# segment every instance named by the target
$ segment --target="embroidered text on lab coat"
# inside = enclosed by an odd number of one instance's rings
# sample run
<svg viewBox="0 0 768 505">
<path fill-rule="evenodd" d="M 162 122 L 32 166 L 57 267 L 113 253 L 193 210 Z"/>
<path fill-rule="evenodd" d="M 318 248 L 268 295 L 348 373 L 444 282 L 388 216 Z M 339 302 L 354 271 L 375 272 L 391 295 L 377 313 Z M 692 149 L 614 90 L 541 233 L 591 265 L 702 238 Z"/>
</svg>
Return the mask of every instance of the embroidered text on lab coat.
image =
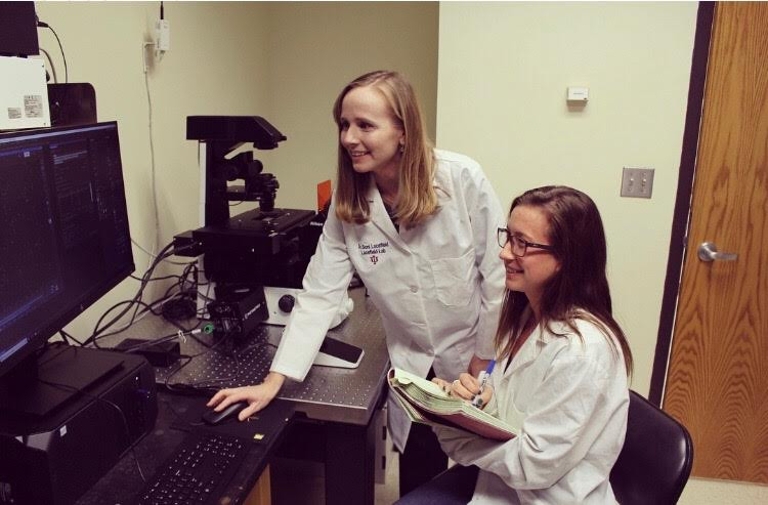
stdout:
<svg viewBox="0 0 768 505">
<path fill-rule="evenodd" d="M 389 241 L 382 241 L 384 242 L 372 243 L 374 244 L 366 243 L 358 243 L 358 248 L 361 256 L 368 256 L 370 261 L 375 265 L 379 260 L 379 255 L 386 254 L 389 246 Z"/>
</svg>

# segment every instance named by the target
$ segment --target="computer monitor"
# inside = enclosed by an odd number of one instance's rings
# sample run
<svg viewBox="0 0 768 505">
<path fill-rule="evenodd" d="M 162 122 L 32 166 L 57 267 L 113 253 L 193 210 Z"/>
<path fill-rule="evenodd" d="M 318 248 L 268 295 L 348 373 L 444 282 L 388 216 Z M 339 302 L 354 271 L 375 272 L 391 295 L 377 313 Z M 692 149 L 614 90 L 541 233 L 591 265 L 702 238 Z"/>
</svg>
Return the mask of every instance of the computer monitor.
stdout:
<svg viewBox="0 0 768 505">
<path fill-rule="evenodd" d="M 124 187 L 117 122 L 0 133 L 0 411 L 11 410 L 43 415 L 72 395 L 66 391 L 83 387 L 119 364 L 111 363 L 81 365 L 74 352 L 39 353 L 47 340 L 134 271 Z M 64 380 L 64 388 L 48 384 Z M 40 380 L 41 369 L 46 377 Z"/>
</svg>

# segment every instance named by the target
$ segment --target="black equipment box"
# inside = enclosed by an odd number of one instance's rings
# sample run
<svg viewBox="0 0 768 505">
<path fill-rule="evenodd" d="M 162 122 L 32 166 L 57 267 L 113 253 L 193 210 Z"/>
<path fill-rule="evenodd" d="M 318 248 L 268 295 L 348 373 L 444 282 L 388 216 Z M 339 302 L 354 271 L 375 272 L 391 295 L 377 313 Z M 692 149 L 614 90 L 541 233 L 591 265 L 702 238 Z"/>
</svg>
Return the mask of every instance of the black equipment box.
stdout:
<svg viewBox="0 0 768 505">
<path fill-rule="evenodd" d="M 323 226 L 310 226 L 317 213 L 313 211 L 290 209 L 276 209 L 269 213 L 255 209 L 230 218 L 224 225 L 206 226 L 192 231 L 192 238 L 205 253 L 204 262 L 206 275 L 209 279 L 222 283 L 264 285 L 300 288 L 309 260 L 314 253 Z"/>
<path fill-rule="evenodd" d="M 168 367 L 177 362 L 180 357 L 180 345 L 179 340 L 155 342 L 146 339 L 126 338 L 122 342 L 113 348 L 122 352 L 138 354 L 145 357 L 153 367 Z"/>
<path fill-rule="evenodd" d="M 0 5 L 0 56 L 27 56 L 40 54 L 38 35 L 38 24 L 35 11 L 34 1 L 17 1 L 13 2 L 3 1 Z"/>
<path fill-rule="evenodd" d="M 246 288 L 240 290 L 223 286 L 216 286 L 216 300 L 209 303 L 207 307 L 214 326 L 214 335 L 218 337 L 231 336 L 235 338 L 245 337 L 263 321 L 269 317 L 264 291 L 261 287 Z"/>
<path fill-rule="evenodd" d="M 154 370 L 144 357 L 90 348 L 78 348 L 78 358 L 86 368 L 89 360 L 98 361 L 104 356 L 113 359 L 117 355 L 122 363 L 95 383 L 85 388 L 80 394 L 52 412 L 42 417 L 19 415 L 0 412 L 0 504 L 29 505 L 57 505 L 72 504 L 116 464 L 123 454 L 153 429 L 157 415 L 157 400 Z"/>
</svg>

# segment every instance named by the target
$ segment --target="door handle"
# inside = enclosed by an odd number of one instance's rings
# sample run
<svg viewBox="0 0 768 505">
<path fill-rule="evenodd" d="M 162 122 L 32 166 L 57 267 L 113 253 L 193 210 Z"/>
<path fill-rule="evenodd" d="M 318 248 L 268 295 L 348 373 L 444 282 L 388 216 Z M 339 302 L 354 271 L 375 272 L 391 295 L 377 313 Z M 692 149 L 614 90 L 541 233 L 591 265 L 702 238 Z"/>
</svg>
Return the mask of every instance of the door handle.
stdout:
<svg viewBox="0 0 768 505">
<path fill-rule="evenodd" d="M 717 260 L 724 261 L 735 261 L 738 257 L 738 253 L 731 253 L 719 252 L 715 244 L 710 242 L 703 242 L 698 248 L 698 256 L 701 261 L 710 262 Z"/>
</svg>

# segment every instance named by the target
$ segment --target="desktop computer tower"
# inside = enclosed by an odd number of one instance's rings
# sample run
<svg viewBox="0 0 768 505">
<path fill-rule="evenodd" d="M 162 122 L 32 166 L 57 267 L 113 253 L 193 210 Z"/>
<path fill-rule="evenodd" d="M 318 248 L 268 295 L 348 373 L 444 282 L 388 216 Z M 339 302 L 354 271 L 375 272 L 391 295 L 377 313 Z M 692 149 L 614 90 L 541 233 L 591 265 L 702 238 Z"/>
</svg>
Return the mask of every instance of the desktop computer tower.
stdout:
<svg viewBox="0 0 768 505">
<path fill-rule="evenodd" d="M 99 381 L 85 389 L 83 393 L 48 415 L 33 421 L 16 419 L 6 413 L 0 413 L 0 504 L 27 505 L 59 505 L 72 504 L 116 464 L 121 456 L 153 428 L 157 415 L 157 402 L 154 370 L 143 356 L 116 353 L 105 350 L 78 348 L 78 358 L 85 357 L 83 366 L 87 366 L 88 357 L 100 358 L 103 353 L 117 355 L 122 363 Z"/>
</svg>

